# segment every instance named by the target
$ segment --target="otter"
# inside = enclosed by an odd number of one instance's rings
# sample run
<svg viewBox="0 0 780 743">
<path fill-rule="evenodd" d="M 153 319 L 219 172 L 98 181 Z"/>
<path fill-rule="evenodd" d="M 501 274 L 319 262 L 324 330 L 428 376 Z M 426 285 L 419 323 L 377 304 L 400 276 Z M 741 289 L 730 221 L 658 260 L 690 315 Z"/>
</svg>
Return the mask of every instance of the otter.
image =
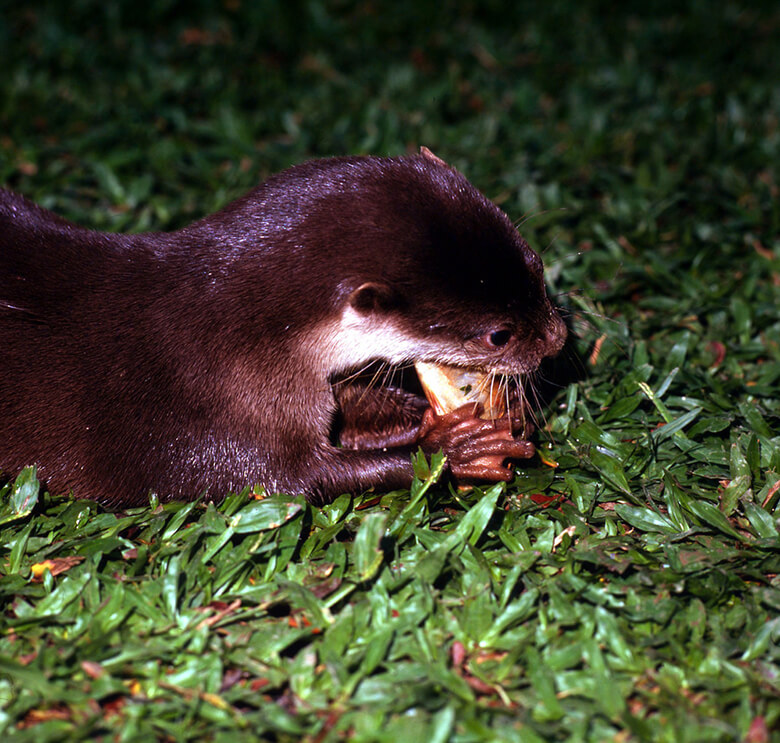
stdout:
<svg viewBox="0 0 780 743">
<path fill-rule="evenodd" d="M 275 492 L 303 493 L 312 504 L 325 505 L 341 493 L 409 487 L 413 476 L 412 455 L 419 447 L 428 454 L 443 450 L 450 476 L 465 482 L 495 482 L 513 477 L 505 461 L 533 456 L 533 445 L 465 408 L 440 416 L 433 415 L 423 397 L 394 386 L 348 380 L 374 362 L 400 367 L 421 360 L 521 376 L 561 349 L 567 330 L 545 291 L 542 261 L 522 239 L 507 216 L 454 169 L 425 149 L 420 154 L 396 158 L 350 157 L 314 160 L 281 172 L 216 213 L 173 233 L 110 234 L 79 227 L 10 191 L 0 188 L 0 418 L 0 469 L 7 478 L 33 462 L 48 491 L 95 499 L 110 507 L 141 505 L 155 492 L 161 501 L 206 496 L 215 499 L 255 483 Z"/>
</svg>

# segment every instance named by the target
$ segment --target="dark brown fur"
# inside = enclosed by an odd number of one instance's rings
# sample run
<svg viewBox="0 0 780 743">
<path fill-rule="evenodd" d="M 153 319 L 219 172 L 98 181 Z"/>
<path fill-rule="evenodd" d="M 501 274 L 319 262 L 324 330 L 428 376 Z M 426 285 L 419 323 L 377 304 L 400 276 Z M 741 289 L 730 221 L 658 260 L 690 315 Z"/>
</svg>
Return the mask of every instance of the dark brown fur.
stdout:
<svg viewBox="0 0 780 743">
<path fill-rule="evenodd" d="M 310 162 L 281 173 L 218 212 L 177 232 L 119 235 L 89 231 L 64 220 L 9 191 L 0 190 L 0 417 L 0 468 L 8 477 L 32 462 L 52 492 L 73 492 L 112 505 L 142 504 L 152 490 L 164 500 L 209 494 L 212 498 L 257 482 L 271 489 L 305 493 L 313 502 L 326 503 L 341 492 L 408 486 L 411 479 L 410 452 L 440 444 L 454 461 L 470 462 L 481 454 L 528 456 L 524 448 L 496 442 L 470 417 L 468 442 L 454 430 L 459 421 L 439 422 L 435 437 L 419 429 L 425 403 L 405 393 L 338 385 L 335 402 L 333 380 L 379 357 L 400 365 L 423 359 L 513 372 L 530 371 L 561 347 L 566 331 L 544 292 L 541 262 L 518 235 L 508 218 L 455 171 L 428 155 L 397 159 L 347 158 Z M 334 447 L 329 439 L 337 415 L 345 448 Z"/>
</svg>

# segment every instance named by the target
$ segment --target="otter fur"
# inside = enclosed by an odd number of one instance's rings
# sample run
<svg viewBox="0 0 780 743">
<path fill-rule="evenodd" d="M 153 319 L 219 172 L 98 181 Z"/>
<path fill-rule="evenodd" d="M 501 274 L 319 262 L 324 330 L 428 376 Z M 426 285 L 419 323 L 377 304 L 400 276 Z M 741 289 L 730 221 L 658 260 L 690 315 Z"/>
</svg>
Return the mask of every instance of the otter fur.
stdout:
<svg viewBox="0 0 780 743">
<path fill-rule="evenodd" d="M 425 150 L 420 155 L 394 158 L 354 157 L 311 161 L 280 173 L 216 213 L 175 232 L 119 235 L 97 232 L 74 225 L 9 190 L 0 189 L 0 413 L 0 469 L 7 478 L 32 463 L 51 493 L 73 493 L 116 507 L 144 504 L 152 491 L 162 500 L 218 497 L 256 483 L 272 491 L 304 493 L 312 503 L 325 504 L 341 493 L 409 486 L 412 476 L 411 454 L 420 446 L 428 453 L 443 449 L 452 476 L 477 483 L 510 479 L 510 469 L 485 462 L 532 456 L 534 447 L 463 410 L 436 418 L 422 398 L 395 388 L 348 383 L 351 375 L 377 360 L 400 366 L 423 360 L 516 375 L 534 370 L 543 358 L 559 352 L 567 331 L 544 290 L 542 262 L 522 239 L 507 216 L 455 170 Z"/>
</svg>

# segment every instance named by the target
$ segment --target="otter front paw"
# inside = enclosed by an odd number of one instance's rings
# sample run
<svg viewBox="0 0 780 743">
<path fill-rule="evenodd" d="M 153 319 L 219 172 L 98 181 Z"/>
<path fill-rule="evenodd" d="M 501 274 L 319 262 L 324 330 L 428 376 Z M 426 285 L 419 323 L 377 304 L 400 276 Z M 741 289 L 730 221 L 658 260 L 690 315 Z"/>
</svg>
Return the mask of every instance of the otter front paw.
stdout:
<svg viewBox="0 0 780 743">
<path fill-rule="evenodd" d="M 517 436 L 526 439 L 532 435 L 536 430 L 535 417 L 527 400 L 516 397 L 510 401 L 509 410 L 509 416 L 513 433 Z M 503 418 L 505 426 L 506 418 Z"/>
<path fill-rule="evenodd" d="M 458 482 L 489 482 L 508 481 L 512 479 L 512 470 L 504 463 L 509 459 L 528 459 L 534 455 L 536 449 L 531 442 L 514 439 L 506 418 L 491 421 L 478 418 L 479 408 L 473 404 L 467 404 L 445 415 L 437 416 L 429 408 L 424 415 L 417 442 L 427 455 L 442 450 L 446 457 L 450 473 Z"/>
</svg>

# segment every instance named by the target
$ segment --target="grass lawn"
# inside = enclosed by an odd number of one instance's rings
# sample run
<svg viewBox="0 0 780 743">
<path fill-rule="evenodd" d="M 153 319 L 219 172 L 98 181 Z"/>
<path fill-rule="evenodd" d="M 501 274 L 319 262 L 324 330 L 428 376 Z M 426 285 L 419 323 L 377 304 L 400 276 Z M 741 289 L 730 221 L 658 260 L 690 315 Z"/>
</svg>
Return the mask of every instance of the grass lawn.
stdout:
<svg viewBox="0 0 780 743">
<path fill-rule="evenodd" d="M 342 154 L 401 154 L 426 144 L 503 207 L 546 261 L 548 282 L 577 335 L 563 360 L 543 373 L 555 394 L 543 415 L 538 446 L 547 462 L 520 470 L 510 486 L 460 493 L 436 482 L 437 463 L 418 462 L 419 479 L 411 491 L 344 495 L 326 509 L 311 509 L 301 498 L 233 495 L 221 504 L 158 504 L 124 513 L 40 491 L 32 469 L 4 488 L 0 503 L 0 730 L 8 741 L 339 741 L 776 741 L 780 741 L 780 49 L 780 8 L 765 2 L 558 2 L 322 0 L 190 2 L 182 12 L 173 2 L 5 1 L 0 10 L 0 182 L 90 228 L 133 231 L 175 228 L 214 210 L 274 172 L 307 158 Z"/>
</svg>

